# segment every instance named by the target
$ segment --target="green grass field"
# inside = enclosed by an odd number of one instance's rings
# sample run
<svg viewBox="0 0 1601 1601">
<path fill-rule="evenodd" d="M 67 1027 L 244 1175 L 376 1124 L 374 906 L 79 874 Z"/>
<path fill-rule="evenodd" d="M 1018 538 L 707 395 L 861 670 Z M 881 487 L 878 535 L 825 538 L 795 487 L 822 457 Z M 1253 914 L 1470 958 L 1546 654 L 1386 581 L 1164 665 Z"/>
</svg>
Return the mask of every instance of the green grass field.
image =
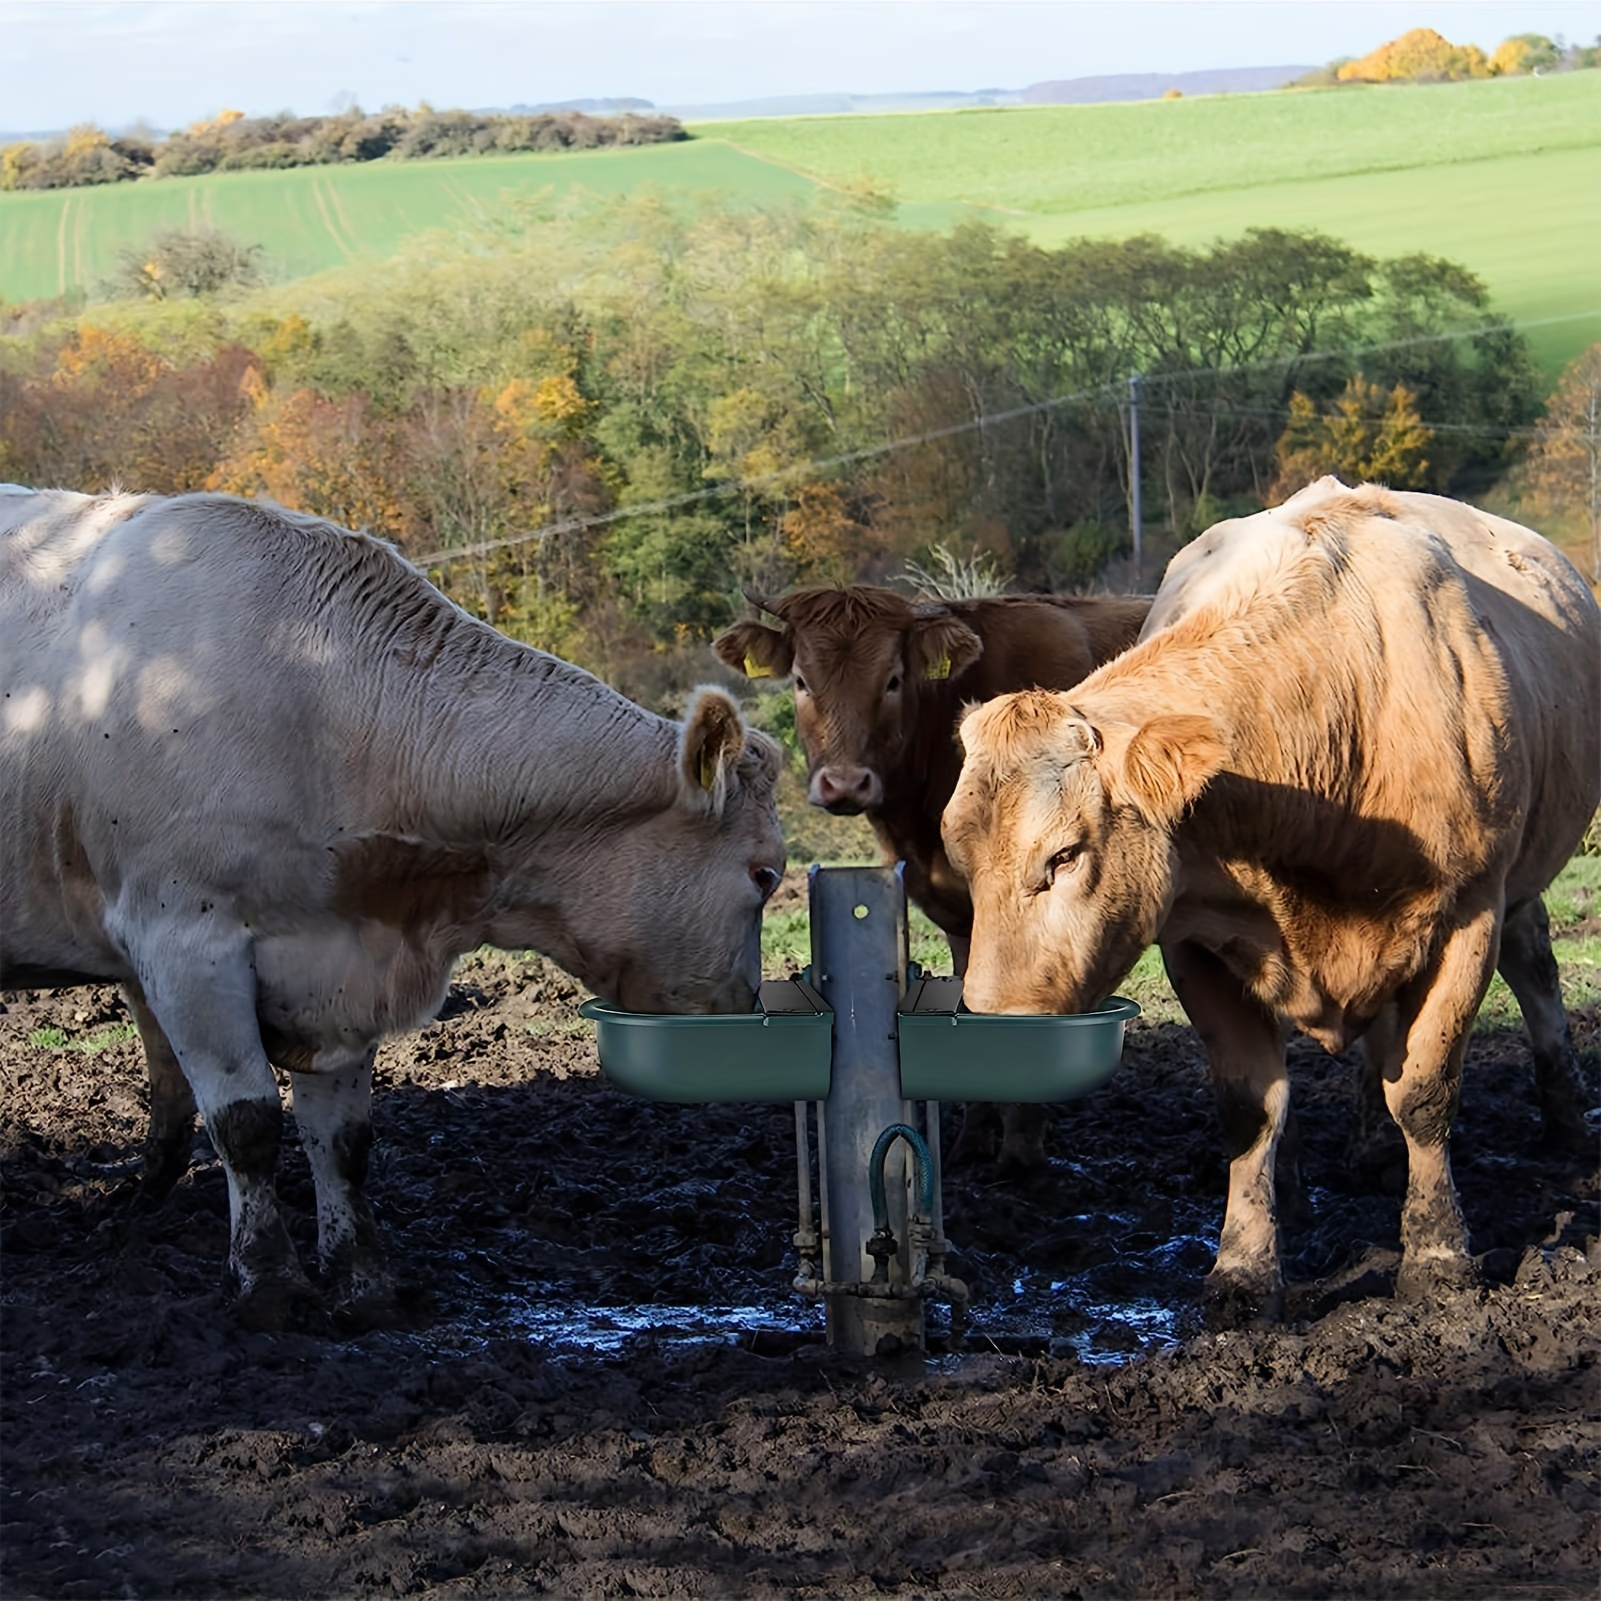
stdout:
<svg viewBox="0 0 1601 1601">
<path fill-rule="evenodd" d="M 53 193 L 0 195 L 0 296 L 12 302 L 97 287 L 120 257 L 161 227 L 205 222 L 264 248 L 272 275 L 281 282 L 357 259 L 384 260 L 407 238 L 430 229 L 483 222 L 515 200 L 579 190 L 608 197 L 650 186 L 667 195 L 723 194 L 743 203 L 773 205 L 867 178 L 895 195 L 903 225 L 939 229 L 976 214 L 1052 246 L 1074 236 L 1157 232 L 1196 245 L 1255 226 L 1314 227 L 1382 256 L 1422 251 L 1462 262 L 1486 280 L 1498 309 L 1524 325 L 1547 376 L 1601 335 L 1601 71 L 1542 78 L 1211 97 L 1135 104 L 769 120 L 698 125 L 690 143 L 634 149 L 222 175 Z"/>
<path fill-rule="evenodd" d="M 907 202 L 965 203 L 1034 218 L 1259 185 L 1428 168 L 1577 148 L 1601 151 L 1601 73 L 1587 72 L 1557 78 L 1492 80 L 1458 85 L 1362 87 L 1107 105 L 1016 108 L 874 117 L 848 116 L 709 124 L 696 132 L 831 182 L 844 183 L 869 173 Z"/>
<path fill-rule="evenodd" d="M 824 181 L 844 184 L 869 175 L 895 192 L 907 222 L 942 227 L 965 211 L 989 216 L 1049 247 L 1078 236 L 1124 237 L 1148 231 L 1195 246 L 1257 226 L 1316 228 L 1379 256 L 1421 251 L 1464 263 L 1487 283 L 1498 310 L 1525 325 L 1536 359 L 1548 378 L 1601 335 L 1601 71 L 1554 78 L 1521 78 L 1452 85 L 1367 87 L 1106 106 L 1036 108 L 880 118 L 847 117 L 712 125 L 702 132 Z"/>
<path fill-rule="evenodd" d="M 383 260 L 406 239 L 429 230 L 484 222 L 512 202 L 575 189 L 609 197 L 653 185 L 664 192 L 725 193 L 768 204 L 815 194 L 817 183 L 716 142 L 553 155 L 517 156 L 225 174 L 56 192 L 0 194 L 0 297 L 13 302 L 62 294 L 75 287 L 92 290 L 115 269 L 121 251 L 136 247 L 161 228 L 207 224 L 245 241 L 263 245 L 273 279 L 284 282 L 360 259 Z"/>
</svg>

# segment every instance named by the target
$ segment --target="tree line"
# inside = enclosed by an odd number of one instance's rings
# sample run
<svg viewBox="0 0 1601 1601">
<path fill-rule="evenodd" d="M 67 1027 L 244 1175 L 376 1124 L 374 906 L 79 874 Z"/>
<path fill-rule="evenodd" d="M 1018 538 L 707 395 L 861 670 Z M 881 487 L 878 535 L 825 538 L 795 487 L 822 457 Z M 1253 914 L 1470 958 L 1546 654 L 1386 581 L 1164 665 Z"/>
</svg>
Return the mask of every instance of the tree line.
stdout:
<svg viewBox="0 0 1601 1601">
<path fill-rule="evenodd" d="M 1475 44 L 1454 44 L 1432 28 L 1411 29 L 1359 58 L 1337 60 L 1297 80 L 1301 87 L 1320 87 L 1334 84 L 1406 82 L 1437 83 L 1507 76 L 1536 75 L 1543 72 L 1592 69 L 1601 64 L 1601 37 L 1589 46 L 1566 44 L 1562 39 L 1529 32 L 1508 37 L 1489 56 Z"/>
<path fill-rule="evenodd" d="M 425 103 L 414 110 L 392 106 L 370 115 L 357 108 L 326 116 L 297 117 L 287 113 L 253 118 L 233 109 L 163 137 L 135 131 L 114 137 L 93 123 L 80 124 L 56 139 L 17 141 L 0 148 L 0 190 L 42 190 L 229 171 L 526 152 L 543 152 L 668 142 L 688 137 L 677 119 L 664 115 L 601 117 L 571 110 L 514 115 L 435 109 Z"/>
<path fill-rule="evenodd" d="M 848 203 L 755 214 L 706 206 L 684 217 L 659 198 L 553 206 L 547 198 L 473 233 L 428 239 L 392 263 L 277 289 L 110 303 L 66 317 L 16 317 L 0 341 L 0 480 L 171 492 L 204 487 L 260 495 L 392 538 L 462 603 L 513 634 L 581 662 L 647 700 L 674 688 L 700 644 L 739 613 L 743 587 L 775 592 L 798 582 L 884 581 L 908 570 L 977 569 L 1020 589 L 1153 585 L 1166 553 L 1222 516 L 1256 510 L 1325 472 L 1463 495 L 1505 473 L 1539 423 L 1542 395 L 1521 336 L 1491 311 L 1483 285 L 1462 267 L 1425 255 L 1378 259 L 1318 233 L 1262 230 L 1193 250 L 1150 237 L 1041 247 L 976 223 L 941 236 L 900 231 Z M 1138 477 L 1149 565 L 1132 569 L 1129 511 Z M 1141 451 L 1130 460 L 1129 378 L 1137 374 Z"/>
</svg>

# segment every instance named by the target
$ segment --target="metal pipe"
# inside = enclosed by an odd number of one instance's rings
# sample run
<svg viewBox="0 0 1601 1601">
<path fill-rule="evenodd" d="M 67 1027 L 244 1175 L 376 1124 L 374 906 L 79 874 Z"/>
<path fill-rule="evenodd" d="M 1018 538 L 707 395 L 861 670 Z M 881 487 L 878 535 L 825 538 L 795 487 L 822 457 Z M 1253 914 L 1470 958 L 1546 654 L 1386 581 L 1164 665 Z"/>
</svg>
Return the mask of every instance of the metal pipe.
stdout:
<svg viewBox="0 0 1601 1601">
<path fill-rule="evenodd" d="M 815 1280 L 819 1243 L 814 1216 L 812 1199 L 807 1102 L 795 1102 L 794 1107 L 796 1135 L 798 1178 L 798 1225 L 793 1242 L 797 1251 L 796 1289 Z"/>
</svg>

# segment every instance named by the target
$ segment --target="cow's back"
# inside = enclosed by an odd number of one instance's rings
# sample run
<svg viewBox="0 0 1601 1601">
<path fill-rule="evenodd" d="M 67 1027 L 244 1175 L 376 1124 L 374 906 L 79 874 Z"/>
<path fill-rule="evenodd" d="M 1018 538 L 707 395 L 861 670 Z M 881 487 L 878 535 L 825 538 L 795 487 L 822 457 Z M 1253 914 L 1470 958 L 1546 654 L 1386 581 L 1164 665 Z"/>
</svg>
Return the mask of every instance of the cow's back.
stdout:
<svg viewBox="0 0 1601 1601">
<path fill-rule="evenodd" d="M 1173 559 L 1146 625 L 1144 639 L 1181 638 L 1193 629 L 1237 641 L 1203 666 L 1226 677 L 1238 671 L 1239 643 L 1257 618 L 1272 617 L 1272 630 L 1250 649 L 1258 714 L 1235 735 L 1259 752 L 1258 775 L 1271 776 L 1275 759 L 1315 765 L 1318 749 L 1334 737 L 1367 787 L 1364 809 L 1407 821 L 1437 862 L 1461 869 L 1480 852 L 1507 865 L 1509 903 L 1539 892 L 1561 866 L 1601 796 L 1601 615 L 1583 579 L 1550 543 L 1527 528 L 1445 498 L 1325 480 L 1269 512 L 1215 526 Z"/>
<path fill-rule="evenodd" d="M 332 598 L 344 575 L 320 568 L 319 557 L 338 548 L 318 543 L 316 522 L 227 496 L 91 497 L 52 492 L 27 504 L 4 532 L 0 585 L 6 640 L 0 659 L 8 708 L 0 739 L 17 759 L 48 747 L 52 761 L 25 760 L 24 767 L 57 775 L 62 762 L 71 762 L 82 783 L 121 789 L 135 812 L 145 796 L 158 808 L 170 807 L 184 781 L 209 785 L 218 770 L 303 769 L 313 753 L 302 736 L 313 704 L 349 699 L 361 664 L 337 644 L 340 622 Z M 319 597 L 318 577 L 333 580 Z"/>
<path fill-rule="evenodd" d="M 1422 577 L 1432 576 L 1436 562 L 1450 573 L 1431 598 L 1455 654 L 1444 680 L 1467 674 L 1467 711 L 1481 715 L 1483 726 L 1469 729 L 1470 745 L 1478 748 L 1482 780 L 1520 788 L 1521 838 L 1506 888 L 1509 903 L 1542 890 L 1572 853 L 1575 832 L 1601 803 L 1601 610 L 1578 572 L 1547 540 L 1523 526 L 1439 496 L 1383 494 L 1381 504 L 1427 553 Z M 1386 579 L 1386 523 L 1381 516 L 1368 526 L 1377 535 L 1363 553 L 1371 581 L 1388 595 L 1396 586 Z M 1392 653 L 1401 648 L 1415 610 L 1405 597 L 1392 596 L 1396 619 L 1386 638 Z M 1504 713 L 1491 692 L 1495 675 L 1505 675 Z M 1470 676 L 1476 664 L 1485 670 L 1485 688 L 1475 697 Z"/>
<path fill-rule="evenodd" d="M 383 547 L 271 506 L 222 496 L 96 497 L 53 491 L 32 498 L 0 496 L 0 857 L 9 892 L 0 946 L 32 949 L 31 962 L 120 976 L 116 953 L 106 941 L 107 912 L 136 880 L 148 887 L 176 851 L 196 877 L 212 883 L 303 884 L 315 894 L 329 868 L 317 843 L 344 824 L 358 716 L 374 711 L 377 668 L 341 639 L 350 575 L 341 538 L 372 546 L 375 578 L 384 566 L 406 572 Z M 124 915 L 147 918 L 161 909 L 141 903 Z"/>
<path fill-rule="evenodd" d="M 951 603 L 951 611 L 969 625 L 983 642 L 983 653 L 956 685 L 960 700 L 983 700 L 1021 688 L 1070 688 L 1135 643 L 1151 605 L 1150 596 L 1000 596 Z"/>
</svg>

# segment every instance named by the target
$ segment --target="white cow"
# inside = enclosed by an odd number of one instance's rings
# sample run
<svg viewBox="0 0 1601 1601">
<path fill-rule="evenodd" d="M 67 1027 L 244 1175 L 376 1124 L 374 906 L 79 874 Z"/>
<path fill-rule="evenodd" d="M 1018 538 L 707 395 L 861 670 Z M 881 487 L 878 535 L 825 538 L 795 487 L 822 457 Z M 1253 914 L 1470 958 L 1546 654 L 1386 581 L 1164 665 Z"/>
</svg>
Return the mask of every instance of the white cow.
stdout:
<svg viewBox="0 0 1601 1601">
<path fill-rule="evenodd" d="M 608 999 L 635 1011 L 748 1010 L 760 979 L 759 916 L 785 865 L 773 794 L 779 755 L 719 690 L 698 691 L 684 726 L 651 714 L 571 664 L 509 640 L 450 603 L 385 543 L 270 504 L 211 494 L 162 497 L 3 490 L 0 508 L 0 988 L 120 982 L 138 1023 L 153 1083 L 146 1183 L 158 1194 L 183 1172 L 196 1103 L 228 1174 L 232 1215 L 229 1267 L 246 1315 L 273 1324 L 310 1295 L 279 1214 L 273 1184 L 283 1113 L 271 1063 L 292 1073 L 294 1110 L 315 1177 L 322 1267 L 333 1308 L 356 1321 L 384 1313 L 392 1286 L 363 1186 L 370 1142 L 370 1080 L 377 1040 L 435 1015 L 456 957 L 482 943 L 543 951 Z"/>
</svg>

